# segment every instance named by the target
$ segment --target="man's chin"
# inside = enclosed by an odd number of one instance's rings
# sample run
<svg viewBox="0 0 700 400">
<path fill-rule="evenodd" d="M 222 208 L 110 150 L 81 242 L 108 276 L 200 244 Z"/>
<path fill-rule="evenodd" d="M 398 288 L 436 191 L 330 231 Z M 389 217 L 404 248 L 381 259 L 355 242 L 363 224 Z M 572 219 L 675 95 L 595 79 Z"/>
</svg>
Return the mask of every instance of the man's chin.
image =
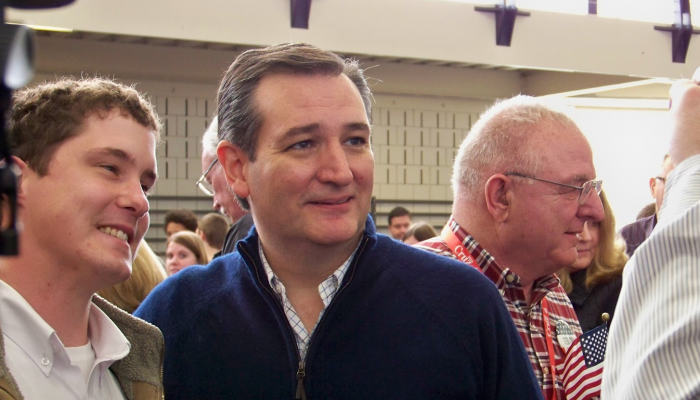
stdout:
<svg viewBox="0 0 700 400">
<path fill-rule="evenodd" d="M 576 262 L 578 258 L 578 254 L 575 248 L 572 248 L 571 251 L 565 251 L 558 254 L 550 253 L 550 261 L 552 264 L 553 273 L 557 271 L 564 268 L 569 268 Z"/>
<path fill-rule="evenodd" d="M 362 233 L 362 230 L 354 229 L 336 230 L 331 231 L 319 232 L 315 233 L 315 242 L 322 245 L 329 246 L 334 246 L 346 244 L 357 243 Z"/>
</svg>

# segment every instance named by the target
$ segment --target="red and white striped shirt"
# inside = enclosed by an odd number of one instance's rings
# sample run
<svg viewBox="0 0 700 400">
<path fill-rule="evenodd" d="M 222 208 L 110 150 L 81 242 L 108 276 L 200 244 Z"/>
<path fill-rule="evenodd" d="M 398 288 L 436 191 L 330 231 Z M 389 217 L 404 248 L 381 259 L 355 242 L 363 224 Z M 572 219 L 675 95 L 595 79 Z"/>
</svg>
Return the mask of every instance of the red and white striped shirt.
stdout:
<svg viewBox="0 0 700 400">
<path fill-rule="evenodd" d="M 553 389 L 556 385 L 556 398 L 561 400 L 566 399 L 560 376 L 553 380 L 556 371 L 550 363 L 542 311 L 542 301 L 546 295 L 551 326 L 557 328 L 553 335 L 553 345 L 556 363 L 562 362 L 570 342 L 564 341 L 564 332 L 569 328 L 574 337 L 578 337 L 582 333 L 573 307 L 556 275 L 552 274 L 536 280 L 533 284 L 532 293 L 532 304 L 528 307 L 520 281 L 520 277 L 499 263 L 451 217 L 447 224 L 468 253 L 474 258 L 485 276 L 493 282 L 501 293 L 526 349 L 536 376 L 544 393 L 544 398 L 548 400 L 553 398 Z M 419 248 L 449 257 L 456 258 L 441 236 L 414 245 Z"/>
</svg>

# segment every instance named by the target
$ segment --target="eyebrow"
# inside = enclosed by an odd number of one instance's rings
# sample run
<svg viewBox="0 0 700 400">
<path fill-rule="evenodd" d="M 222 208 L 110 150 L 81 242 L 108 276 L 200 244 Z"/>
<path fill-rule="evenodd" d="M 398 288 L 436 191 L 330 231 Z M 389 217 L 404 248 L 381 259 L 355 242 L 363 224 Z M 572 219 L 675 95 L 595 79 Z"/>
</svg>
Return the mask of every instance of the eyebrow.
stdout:
<svg viewBox="0 0 700 400">
<path fill-rule="evenodd" d="M 293 127 L 284 132 L 283 137 L 291 137 L 309 133 L 320 130 L 320 126 L 317 122 L 313 124 L 311 124 L 299 127 Z"/>
<path fill-rule="evenodd" d="M 367 123 L 361 122 L 356 122 L 358 123 L 353 123 L 347 124 L 345 128 L 347 132 L 348 131 L 362 131 L 371 132 L 371 128 L 370 127 Z"/>
<path fill-rule="evenodd" d="M 596 178 L 594 177 L 591 179 L 584 175 L 578 174 L 574 174 L 570 179 L 571 182 L 575 182 L 577 185 L 582 184 L 588 181 L 595 180 Z"/>
<path fill-rule="evenodd" d="M 320 130 L 320 124 L 316 123 L 298 127 L 294 127 L 289 129 L 284 133 L 283 137 L 291 137 L 299 135 L 311 133 Z M 368 124 L 364 122 L 355 122 L 344 125 L 343 129 L 345 132 L 352 131 L 363 131 L 370 132 L 371 130 Z"/>
<path fill-rule="evenodd" d="M 96 155 L 111 156 L 115 157 L 124 161 L 130 164 L 135 164 L 135 158 L 128 153 L 123 150 L 109 147 L 101 148 L 90 152 Z M 146 177 L 154 182 L 157 180 L 158 176 L 154 170 L 149 169 L 143 173 L 147 176 Z"/>
</svg>

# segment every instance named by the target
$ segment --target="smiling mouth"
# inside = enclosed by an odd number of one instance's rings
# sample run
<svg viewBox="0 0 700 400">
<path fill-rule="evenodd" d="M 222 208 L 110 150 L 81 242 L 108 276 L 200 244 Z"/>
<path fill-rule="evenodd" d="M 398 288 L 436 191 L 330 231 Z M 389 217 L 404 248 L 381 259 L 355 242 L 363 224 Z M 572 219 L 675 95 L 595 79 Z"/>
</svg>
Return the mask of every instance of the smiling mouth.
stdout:
<svg viewBox="0 0 700 400">
<path fill-rule="evenodd" d="M 120 230 L 108 227 L 102 227 L 98 229 L 102 232 L 115 237 L 121 239 L 128 242 L 128 238 L 127 234 Z"/>
<path fill-rule="evenodd" d="M 352 199 L 352 197 L 348 197 L 335 201 L 315 201 L 311 202 L 311 204 L 324 205 L 335 205 L 344 204 L 348 202 Z"/>
</svg>

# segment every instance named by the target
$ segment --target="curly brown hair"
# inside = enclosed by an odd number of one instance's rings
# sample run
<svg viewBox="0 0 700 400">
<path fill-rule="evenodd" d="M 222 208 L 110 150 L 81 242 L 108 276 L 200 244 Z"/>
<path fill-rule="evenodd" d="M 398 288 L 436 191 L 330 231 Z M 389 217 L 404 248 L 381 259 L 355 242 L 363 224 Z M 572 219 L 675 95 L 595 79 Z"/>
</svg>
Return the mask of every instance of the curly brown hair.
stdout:
<svg viewBox="0 0 700 400">
<path fill-rule="evenodd" d="M 59 144 L 66 140 L 79 134 L 87 117 L 107 118 L 116 110 L 121 116 L 133 118 L 136 122 L 152 131 L 158 144 L 160 136 L 161 124 L 152 104 L 142 95 L 134 89 L 109 79 L 96 77 L 79 79 L 65 78 L 56 81 L 43 83 L 36 86 L 19 90 L 14 96 L 8 138 L 15 155 L 24 161 L 41 176 L 46 175 L 52 156 Z"/>
</svg>

